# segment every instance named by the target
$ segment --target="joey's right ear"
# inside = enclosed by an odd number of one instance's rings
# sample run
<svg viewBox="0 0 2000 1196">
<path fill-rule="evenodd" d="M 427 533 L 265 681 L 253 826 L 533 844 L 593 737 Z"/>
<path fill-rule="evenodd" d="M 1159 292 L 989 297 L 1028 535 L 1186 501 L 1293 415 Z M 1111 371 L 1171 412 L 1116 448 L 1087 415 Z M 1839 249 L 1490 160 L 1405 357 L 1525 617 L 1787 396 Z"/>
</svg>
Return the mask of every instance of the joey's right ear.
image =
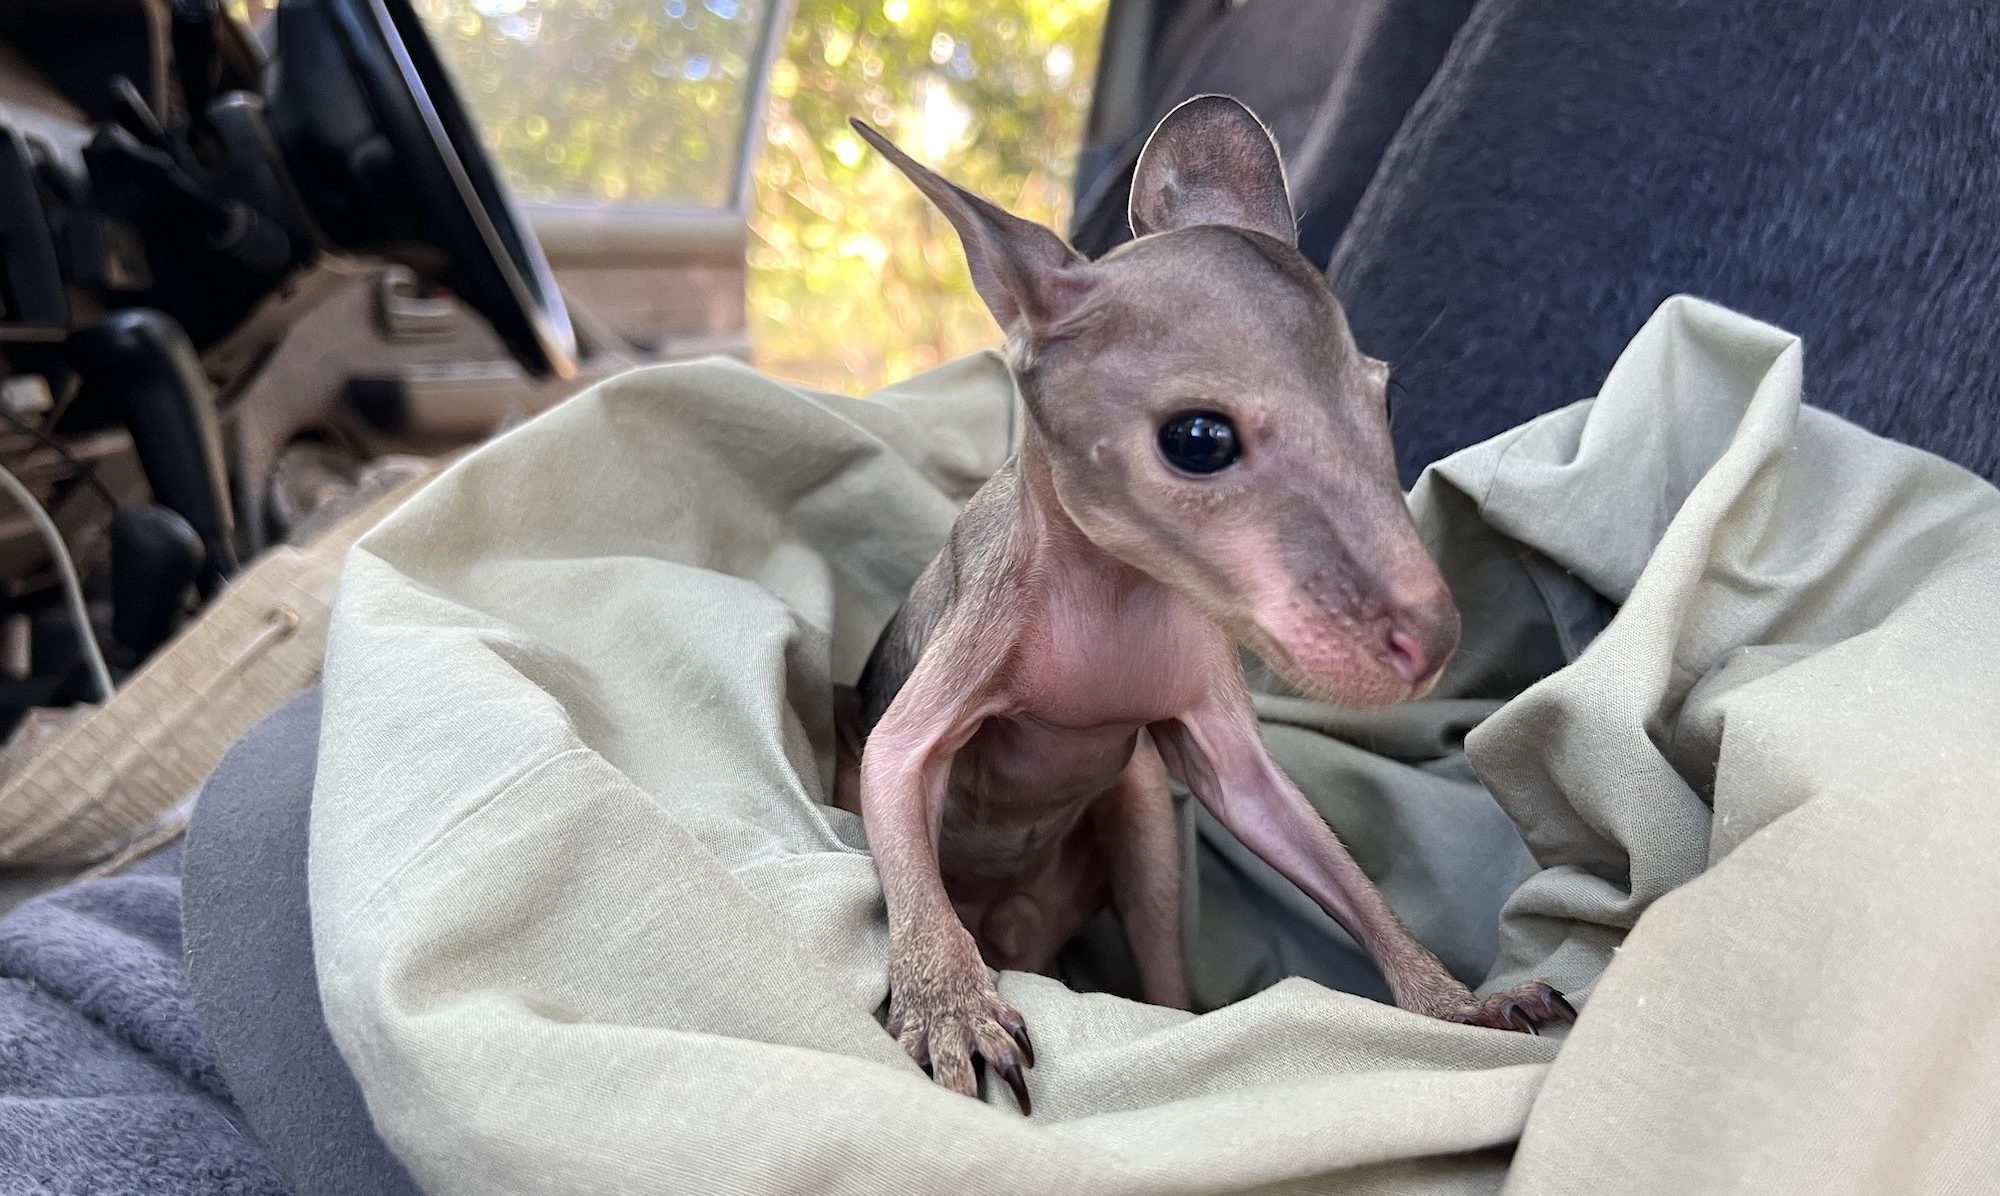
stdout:
<svg viewBox="0 0 2000 1196">
<path fill-rule="evenodd" d="M 1228 225 L 1264 233 L 1288 244 L 1297 244 L 1297 229 L 1279 149 L 1268 130 L 1246 106 L 1231 97 L 1211 94 L 1186 100 L 1167 115 L 1151 135 L 1137 161 L 1130 193 L 1129 218 L 1135 237 L 1203 224 Z"/>
<path fill-rule="evenodd" d="M 1056 321 L 1073 309 L 1086 287 L 1082 269 L 1088 262 L 1051 230 L 1014 216 L 996 205 L 952 183 L 908 157 L 879 132 L 857 118 L 849 120 L 855 131 L 894 165 L 942 212 L 958 233 L 976 290 L 1003 329 L 1012 332 L 1019 323 L 1032 332 Z"/>
</svg>

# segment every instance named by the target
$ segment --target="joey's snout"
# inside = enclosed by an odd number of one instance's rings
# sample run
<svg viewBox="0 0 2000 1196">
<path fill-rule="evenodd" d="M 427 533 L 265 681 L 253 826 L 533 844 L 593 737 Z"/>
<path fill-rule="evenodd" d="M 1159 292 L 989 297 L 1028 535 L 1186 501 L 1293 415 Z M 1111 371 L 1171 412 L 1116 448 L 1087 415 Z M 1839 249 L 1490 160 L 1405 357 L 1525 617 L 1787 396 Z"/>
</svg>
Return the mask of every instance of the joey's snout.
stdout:
<svg viewBox="0 0 2000 1196">
<path fill-rule="evenodd" d="M 1375 551 L 1359 554 L 1329 546 L 1316 553 L 1286 553 L 1268 541 L 1232 562 L 1243 582 L 1240 602 L 1223 622 L 1228 630 L 1306 693 L 1353 706 L 1380 706 L 1423 696 L 1435 685 L 1459 644 L 1460 614 L 1442 577 L 1413 535 L 1367 546 Z"/>
<path fill-rule="evenodd" d="M 1459 643 L 1460 615 L 1440 575 L 1426 562 L 1417 580 L 1372 587 L 1358 577 L 1334 588 L 1301 587 L 1306 600 L 1288 602 L 1279 617 L 1261 620 L 1277 651 L 1276 663 L 1300 685 L 1334 699 L 1362 705 L 1381 705 L 1423 696 L 1436 684 Z"/>
<path fill-rule="evenodd" d="M 1389 601 L 1382 619 L 1382 655 L 1393 671 L 1418 692 L 1426 691 L 1442 672 L 1456 648 L 1460 631 L 1460 615 L 1440 579 L 1413 596 Z"/>
</svg>

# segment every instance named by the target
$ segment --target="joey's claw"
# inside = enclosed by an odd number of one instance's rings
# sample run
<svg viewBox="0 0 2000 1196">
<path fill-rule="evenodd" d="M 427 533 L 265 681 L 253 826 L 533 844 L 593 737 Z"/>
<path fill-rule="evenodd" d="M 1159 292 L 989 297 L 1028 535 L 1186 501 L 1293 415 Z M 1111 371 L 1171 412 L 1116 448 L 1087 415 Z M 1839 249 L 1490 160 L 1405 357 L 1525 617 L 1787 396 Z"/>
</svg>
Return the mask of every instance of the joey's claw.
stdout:
<svg viewBox="0 0 2000 1196">
<path fill-rule="evenodd" d="M 1032 1114 L 1032 1106 L 1020 1063 L 1010 1063 L 999 1070 L 1002 1077 L 1013 1092 L 1023 1115 L 1027 1116 Z"/>
<path fill-rule="evenodd" d="M 968 1096 L 978 1096 L 984 1069 L 989 1069 L 1005 1081 L 1014 1093 L 1024 1115 L 1032 1109 L 1022 1068 L 1033 1066 L 1034 1059 L 1021 1015 L 999 997 L 987 977 L 981 975 L 962 984 L 907 985 L 892 991 L 892 1011 L 888 1024 L 896 1029 L 900 1046 L 941 1086 Z"/>
<path fill-rule="evenodd" d="M 1538 980 L 1489 997 L 1446 1015 L 1447 1019 L 1470 1024 L 1537 1035 L 1542 1027 L 1575 1022 L 1577 1012 L 1559 991 Z"/>
<path fill-rule="evenodd" d="M 1017 1015 L 1010 1021 L 1003 1019 L 1003 1026 L 1017 1044 L 1024 1058 L 1026 1066 L 1032 1068 L 1035 1063 L 1035 1051 L 1025 1026 Z"/>
</svg>

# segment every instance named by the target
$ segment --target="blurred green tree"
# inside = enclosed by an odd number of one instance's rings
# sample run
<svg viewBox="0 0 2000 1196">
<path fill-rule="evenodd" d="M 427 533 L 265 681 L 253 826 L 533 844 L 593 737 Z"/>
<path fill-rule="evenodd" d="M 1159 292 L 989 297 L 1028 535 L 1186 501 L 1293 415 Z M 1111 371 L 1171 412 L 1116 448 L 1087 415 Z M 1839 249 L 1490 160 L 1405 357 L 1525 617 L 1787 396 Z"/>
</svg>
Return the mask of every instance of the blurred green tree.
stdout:
<svg viewBox="0 0 2000 1196">
<path fill-rule="evenodd" d="M 754 79 L 755 58 L 769 0 L 413 0 L 414 8 L 439 42 L 511 183 L 526 200 L 566 200 L 719 206 L 730 202 Z"/>
<path fill-rule="evenodd" d="M 954 234 L 907 182 L 847 129 L 850 114 L 869 121 L 926 164 L 1021 215 L 1060 227 L 1071 204 L 1070 187 L 1088 105 L 1103 17 L 1104 0 L 881 0 L 875 3 L 800 0 L 783 57 L 773 72 L 751 214 L 750 319 L 761 368 L 825 388 L 849 392 L 868 389 L 998 341 L 998 332 L 972 292 Z"/>
</svg>

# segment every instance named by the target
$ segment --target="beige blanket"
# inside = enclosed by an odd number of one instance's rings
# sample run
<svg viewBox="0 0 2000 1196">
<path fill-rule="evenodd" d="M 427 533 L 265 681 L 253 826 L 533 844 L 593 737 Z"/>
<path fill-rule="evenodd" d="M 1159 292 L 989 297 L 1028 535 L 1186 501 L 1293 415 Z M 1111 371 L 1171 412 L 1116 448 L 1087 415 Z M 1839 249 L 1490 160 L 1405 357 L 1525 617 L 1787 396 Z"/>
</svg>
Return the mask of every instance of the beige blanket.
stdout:
<svg viewBox="0 0 2000 1196">
<path fill-rule="evenodd" d="M 864 402 L 804 393 L 725 362 L 647 369 L 603 384 L 464 461 L 364 540 L 349 561 L 333 624 L 311 863 L 316 958 L 331 1026 L 388 1141 L 432 1193 L 560 1193 L 1857 1192 L 2000 1191 L 2000 667 L 2000 493 L 1961 470 L 1801 406 L 1801 345 L 1787 334 L 1697 302 L 1673 300 L 1641 331 L 1594 400 L 1566 408 L 1434 467 L 1411 499 L 1467 616 L 1464 649 L 1439 699 L 1363 718 L 1276 694 L 1263 700 L 1269 741 L 1421 933 L 1469 980 L 1546 976 L 1579 998 L 1583 1016 L 1566 1042 L 1434 1023 L 1334 987 L 1379 984 L 1326 919 L 1185 804 L 1196 1017 L 1116 997 L 1123 965 L 1100 927 L 1066 953 L 1058 979 L 1007 973 L 1000 987 L 1034 1027 L 1034 1119 L 935 1089 L 880 1028 L 886 941 L 878 885 L 857 819 L 823 805 L 832 753 L 828 684 L 850 678 L 965 496 L 1009 449 L 1014 396 L 995 357 L 974 356 Z"/>
</svg>

